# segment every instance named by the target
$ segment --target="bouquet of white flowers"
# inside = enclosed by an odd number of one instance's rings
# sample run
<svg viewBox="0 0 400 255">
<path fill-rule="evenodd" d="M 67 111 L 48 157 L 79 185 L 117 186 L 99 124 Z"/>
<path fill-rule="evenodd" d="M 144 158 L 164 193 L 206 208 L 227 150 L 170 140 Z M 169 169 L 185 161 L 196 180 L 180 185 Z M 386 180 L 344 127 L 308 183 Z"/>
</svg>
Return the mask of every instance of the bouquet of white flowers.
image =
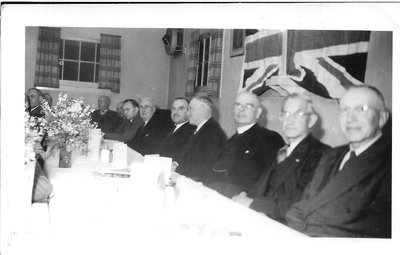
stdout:
<svg viewBox="0 0 400 255">
<path fill-rule="evenodd" d="M 89 129 L 96 128 L 96 125 L 91 123 L 91 114 L 94 110 L 94 106 L 88 105 L 85 106 L 83 97 L 76 99 L 68 99 L 66 94 L 59 93 L 58 100 L 56 105 L 52 107 L 48 106 L 47 102 L 43 101 L 42 106 L 44 110 L 46 123 L 45 128 L 47 135 L 46 141 L 50 152 L 52 152 L 56 149 L 65 150 L 69 152 L 78 149 L 86 150 L 88 141 Z"/>
</svg>

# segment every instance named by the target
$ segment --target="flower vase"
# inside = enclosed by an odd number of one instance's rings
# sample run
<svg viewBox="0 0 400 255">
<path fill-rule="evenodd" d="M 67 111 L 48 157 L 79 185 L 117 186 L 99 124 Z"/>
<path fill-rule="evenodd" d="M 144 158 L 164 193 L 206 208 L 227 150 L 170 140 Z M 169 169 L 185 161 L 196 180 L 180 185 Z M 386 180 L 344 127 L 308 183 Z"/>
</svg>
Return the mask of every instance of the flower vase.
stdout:
<svg viewBox="0 0 400 255">
<path fill-rule="evenodd" d="M 72 152 L 70 152 L 64 149 L 60 149 L 59 158 L 59 168 L 71 168 L 72 164 Z"/>
</svg>

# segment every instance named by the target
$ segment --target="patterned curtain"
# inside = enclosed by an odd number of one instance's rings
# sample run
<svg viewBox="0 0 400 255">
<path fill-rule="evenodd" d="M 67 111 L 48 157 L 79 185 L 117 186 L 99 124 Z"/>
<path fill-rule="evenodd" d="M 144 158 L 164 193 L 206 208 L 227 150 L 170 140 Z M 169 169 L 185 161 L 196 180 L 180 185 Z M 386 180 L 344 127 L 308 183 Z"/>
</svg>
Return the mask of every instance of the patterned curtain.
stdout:
<svg viewBox="0 0 400 255">
<path fill-rule="evenodd" d="M 59 68 L 60 46 L 60 33 L 61 29 L 53 27 L 39 27 L 38 42 L 34 84 L 35 87 L 38 86 L 55 88 L 59 88 Z"/>
<path fill-rule="evenodd" d="M 120 93 L 120 85 L 121 63 L 121 36 L 104 34 L 100 34 L 100 53 L 99 76 L 99 89 L 109 89 L 113 92 Z"/>
<path fill-rule="evenodd" d="M 223 29 L 212 29 L 211 32 L 211 47 L 209 63 L 209 67 L 208 90 L 208 96 L 213 97 L 219 97 L 219 92 L 221 77 L 221 66 L 222 58 L 223 36 Z"/>
<path fill-rule="evenodd" d="M 190 52 L 187 70 L 187 78 L 185 96 L 193 96 L 194 92 L 196 75 L 197 70 L 198 52 L 199 42 L 198 42 L 200 34 L 200 30 L 196 28 L 191 34 L 190 48 Z"/>
</svg>

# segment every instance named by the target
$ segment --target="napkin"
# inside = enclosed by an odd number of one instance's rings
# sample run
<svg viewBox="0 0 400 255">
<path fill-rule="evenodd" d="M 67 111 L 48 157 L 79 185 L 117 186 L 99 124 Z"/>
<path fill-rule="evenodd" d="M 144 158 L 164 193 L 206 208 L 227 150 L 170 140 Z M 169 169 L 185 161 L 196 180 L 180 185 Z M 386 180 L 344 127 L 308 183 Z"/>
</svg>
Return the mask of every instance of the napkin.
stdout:
<svg viewBox="0 0 400 255">
<path fill-rule="evenodd" d="M 125 143 L 121 142 L 117 142 L 113 143 L 113 169 L 118 169 L 127 168 L 127 146 Z"/>
</svg>

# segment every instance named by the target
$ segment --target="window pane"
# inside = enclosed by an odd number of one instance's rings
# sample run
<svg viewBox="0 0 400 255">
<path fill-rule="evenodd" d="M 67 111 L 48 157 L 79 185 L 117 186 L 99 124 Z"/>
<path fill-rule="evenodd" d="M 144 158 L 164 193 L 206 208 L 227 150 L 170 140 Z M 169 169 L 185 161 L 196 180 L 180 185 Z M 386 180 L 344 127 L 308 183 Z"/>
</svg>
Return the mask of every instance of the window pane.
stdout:
<svg viewBox="0 0 400 255">
<path fill-rule="evenodd" d="M 95 83 L 98 83 L 99 71 L 99 64 L 96 64 L 96 70 L 95 79 Z"/>
<path fill-rule="evenodd" d="M 64 53 L 64 41 L 62 38 L 60 41 L 60 58 L 63 59 Z"/>
<path fill-rule="evenodd" d="M 100 44 L 97 44 L 97 51 L 96 62 L 99 63 L 100 59 Z"/>
<path fill-rule="evenodd" d="M 94 64 L 90 63 L 81 63 L 80 66 L 80 77 L 79 81 L 90 82 L 94 82 Z"/>
<path fill-rule="evenodd" d="M 83 42 L 81 44 L 81 60 L 86 61 L 90 61 L 94 62 L 95 60 L 95 43 Z"/>
<path fill-rule="evenodd" d="M 65 40 L 65 55 L 64 57 L 65 59 L 78 60 L 79 56 L 79 41 Z"/>
<path fill-rule="evenodd" d="M 203 74 L 203 81 L 202 85 L 205 86 L 207 86 L 208 72 L 208 63 L 204 63 Z"/>
<path fill-rule="evenodd" d="M 68 61 L 64 61 L 64 80 L 72 80 L 77 81 L 78 79 L 78 63 L 76 62 Z"/>
<path fill-rule="evenodd" d="M 201 74 L 202 76 L 202 65 L 203 67 L 202 63 L 199 63 L 197 73 L 196 82 L 196 86 L 201 86 L 202 82 L 201 84 L 202 79 Z"/>
<path fill-rule="evenodd" d="M 208 62 L 209 58 L 209 52 L 210 42 L 210 38 L 209 36 L 206 40 L 205 49 L 205 62 Z"/>
<path fill-rule="evenodd" d="M 200 40 L 199 47 L 199 53 L 198 60 L 199 58 L 199 63 L 202 63 L 203 61 L 203 54 L 204 48 L 203 50 L 204 45 L 202 40 Z"/>
</svg>

